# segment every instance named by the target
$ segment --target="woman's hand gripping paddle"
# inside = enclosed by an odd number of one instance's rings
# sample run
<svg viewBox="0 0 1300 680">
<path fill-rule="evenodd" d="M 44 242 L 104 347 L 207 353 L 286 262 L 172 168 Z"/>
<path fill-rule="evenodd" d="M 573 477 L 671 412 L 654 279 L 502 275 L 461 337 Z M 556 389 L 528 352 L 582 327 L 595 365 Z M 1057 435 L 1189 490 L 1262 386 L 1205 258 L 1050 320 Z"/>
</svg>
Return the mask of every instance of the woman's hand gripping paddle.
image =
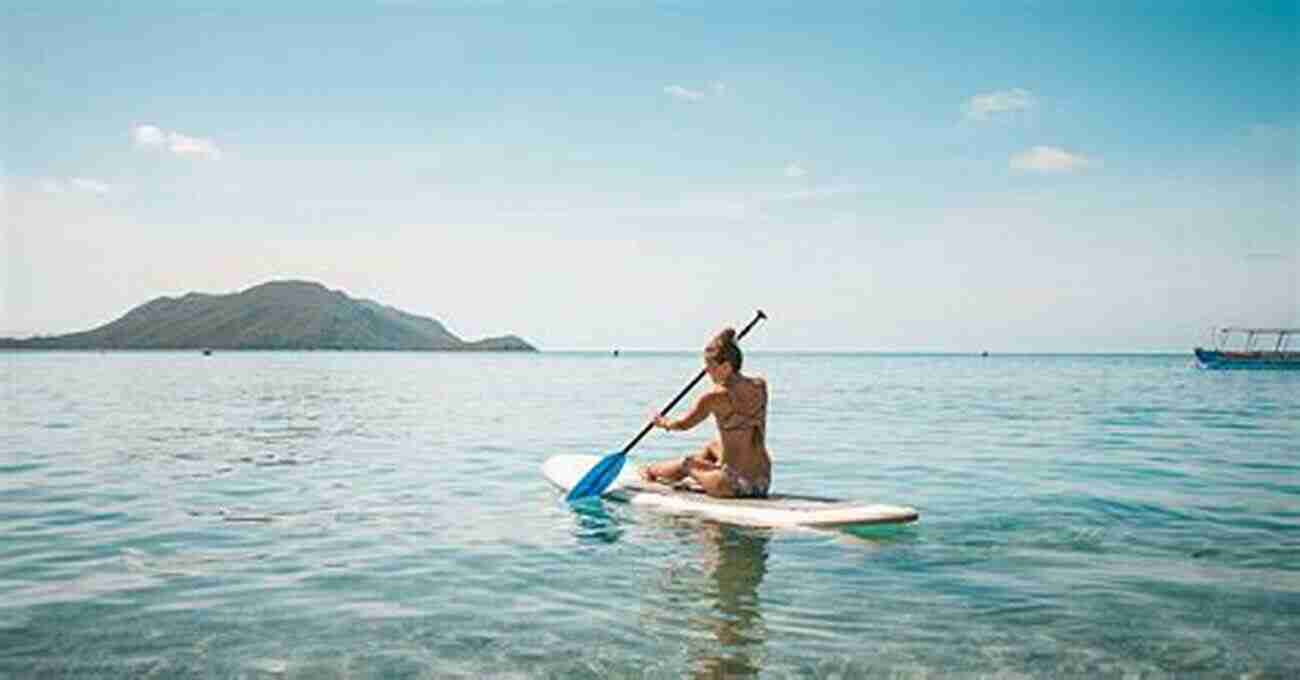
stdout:
<svg viewBox="0 0 1300 680">
<path fill-rule="evenodd" d="M 653 419 L 620 451 L 606 455 L 580 480 L 572 488 L 566 496 L 566 501 L 572 502 L 586 498 L 600 496 L 616 479 L 624 466 L 628 453 L 654 426 Z M 705 375 L 707 371 L 703 370 L 659 413 L 660 417 L 667 415 L 672 409 Z M 737 342 L 741 339 L 761 320 L 768 317 L 759 309 L 755 317 L 737 336 Z"/>
</svg>

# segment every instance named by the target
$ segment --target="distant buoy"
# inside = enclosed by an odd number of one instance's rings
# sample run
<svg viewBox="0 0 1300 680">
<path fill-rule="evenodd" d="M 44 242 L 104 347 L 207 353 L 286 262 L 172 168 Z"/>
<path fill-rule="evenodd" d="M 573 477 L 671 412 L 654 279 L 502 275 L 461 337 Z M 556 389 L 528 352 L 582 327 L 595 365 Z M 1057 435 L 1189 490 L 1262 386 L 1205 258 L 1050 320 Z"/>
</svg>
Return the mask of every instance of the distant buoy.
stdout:
<svg viewBox="0 0 1300 680">
<path fill-rule="evenodd" d="M 618 357 L 619 355 L 619 351 L 618 349 L 614 349 L 612 353 L 613 356 Z"/>
<path fill-rule="evenodd" d="M 211 349 L 203 349 L 201 353 L 205 356 L 209 356 L 213 353 Z"/>
<path fill-rule="evenodd" d="M 982 357 L 987 357 L 989 356 L 989 352 L 987 351 L 983 351 L 981 354 Z"/>
</svg>

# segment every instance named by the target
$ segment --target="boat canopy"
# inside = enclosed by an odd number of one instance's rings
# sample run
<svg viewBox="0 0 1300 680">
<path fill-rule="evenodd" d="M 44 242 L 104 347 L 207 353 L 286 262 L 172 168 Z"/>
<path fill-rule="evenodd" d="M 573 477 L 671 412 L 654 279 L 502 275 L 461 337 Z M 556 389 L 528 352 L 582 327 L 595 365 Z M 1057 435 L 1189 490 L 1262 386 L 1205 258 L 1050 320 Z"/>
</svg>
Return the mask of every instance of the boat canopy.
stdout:
<svg viewBox="0 0 1300 680">
<path fill-rule="evenodd" d="M 1241 334 L 1245 336 L 1244 351 L 1253 351 L 1256 337 L 1263 336 L 1276 336 L 1276 342 L 1273 351 L 1278 352 L 1284 351 L 1290 335 L 1300 335 L 1300 327 L 1287 328 L 1275 327 L 1233 327 L 1222 327 L 1214 329 L 1214 343 L 1216 348 L 1222 348 L 1229 337 L 1235 334 Z"/>
<path fill-rule="evenodd" d="M 1216 329 L 1221 332 L 1243 332 L 1261 334 L 1300 334 L 1300 328 L 1278 328 L 1256 327 L 1223 327 Z"/>
</svg>

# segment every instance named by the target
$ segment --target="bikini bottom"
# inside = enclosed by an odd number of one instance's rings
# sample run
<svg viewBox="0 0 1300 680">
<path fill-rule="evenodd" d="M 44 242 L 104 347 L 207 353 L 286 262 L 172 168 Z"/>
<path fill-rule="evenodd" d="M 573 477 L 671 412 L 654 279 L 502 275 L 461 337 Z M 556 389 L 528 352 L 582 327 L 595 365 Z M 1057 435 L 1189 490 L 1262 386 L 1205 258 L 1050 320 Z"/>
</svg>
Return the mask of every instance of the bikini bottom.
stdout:
<svg viewBox="0 0 1300 680">
<path fill-rule="evenodd" d="M 763 498 L 767 497 L 770 484 L 770 479 L 764 476 L 750 478 L 742 474 L 729 464 L 724 464 L 719 468 L 737 498 Z"/>
</svg>

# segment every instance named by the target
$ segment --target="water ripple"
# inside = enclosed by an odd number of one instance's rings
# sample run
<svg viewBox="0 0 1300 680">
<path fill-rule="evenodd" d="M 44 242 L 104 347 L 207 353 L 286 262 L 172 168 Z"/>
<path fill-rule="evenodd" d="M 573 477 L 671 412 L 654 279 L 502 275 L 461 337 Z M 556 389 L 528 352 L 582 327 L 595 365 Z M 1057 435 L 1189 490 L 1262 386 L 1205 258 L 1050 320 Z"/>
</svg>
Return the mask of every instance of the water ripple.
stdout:
<svg viewBox="0 0 1300 680">
<path fill-rule="evenodd" d="M 1189 370 L 1181 357 L 957 357 L 758 354 L 748 361 L 774 385 L 770 440 L 783 490 L 915 505 L 924 517 L 919 525 L 838 532 L 769 532 L 661 516 L 614 503 L 568 507 L 538 477 L 537 466 L 555 452 L 607 452 L 639 430 L 649 402 L 698 367 L 696 355 L 526 356 L 336 353 L 223 353 L 217 362 L 186 353 L 14 354 L 1 366 L 12 396 L 0 418 L 0 676 L 439 677 L 972 677 L 1279 676 L 1300 665 L 1300 501 L 1296 375 L 1225 376 Z M 655 433 L 633 453 L 640 461 L 688 452 L 705 436 Z"/>
</svg>

